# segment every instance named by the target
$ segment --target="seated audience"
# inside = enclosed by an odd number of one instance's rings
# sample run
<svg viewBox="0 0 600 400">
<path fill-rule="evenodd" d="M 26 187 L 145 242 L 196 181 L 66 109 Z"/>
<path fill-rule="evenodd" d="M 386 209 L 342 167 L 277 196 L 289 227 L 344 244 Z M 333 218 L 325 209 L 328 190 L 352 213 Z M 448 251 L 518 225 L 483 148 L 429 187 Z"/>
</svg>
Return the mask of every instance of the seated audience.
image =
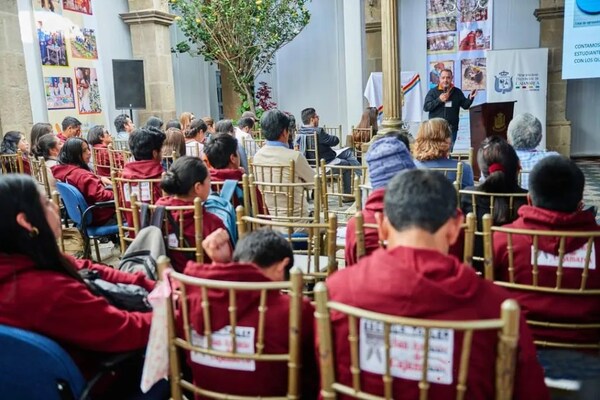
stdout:
<svg viewBox="0 0 600 400">
<path fill-rule="evenodd" d="M 158 117 L 154 116 L 152 116 L 147 119 L 145 127 L 148 128 L 155 128 L 162 131 L 163 125 L 164 125 L 163 120 Z"/>
<path fill-rule="evenodd" d="M 452 135 L 448 122 L 441 118 L 433 118 L 421 123 L 414 143 L 413 152 L 415 163 L 418 168 L 438 168 L 457 169 L 458 160 L 450 158 Z M 462 178 L 459 186 L 463 189 L 474 185 L 473 170 L 469 164 L 462 162 L 463 167 Z M 456 180 L 456 172 L 449 172 L 445 174 L 452 183 Z"/>
<path fill-rule="evenodd" d="M 295 163 L 294 176 L 290 176 L 291 169 L 287 168 L 283 170 L 284 177 L 280 177 L 277 172 L 270 176 L 255 176 L 255 181 L 270 182 L 270 178 L 275 182 L 282 181 L 286 183 L 301 182 L 313 182 L 316 172 L 311 168 L 303 154 L 297 151 L 290 149 L 288 145 L 289 127 L 289 119 L 281 110 L 273 109 L 264 113 L 261 119 L 261 127 L 263 135 L 266 140 L 264 145 L 258 150 L 253 160 L 256 164 L 272 166 L 289 166 L 292 159 Z M 308 211 L 308 204 L 302 189 L 296 189 L 294 193 L 294 207 L 293 216 L 297 217 L 309 215 L 301 215 L 301 209 Z M 285 204 L 278 203 L 276 208 L 273 196 L 265 195 L 266 206 L 272 214 L 285 216 L 288 213 Z"/>
<path fill-rule="evenodd" d="M 368 256 L 360 259 L 354 267 L 340 270 L 328 278 L 327 285 L 330 300 L 376 312 L 406 317 L 457 321 L 499 318 L 501 303 L 511 296 L 507 291 L 478 277 L 473 269 L 462 264 L 454 257 L 448 256 L 449 247 L 459 236 L 463 217 L 457 206 L 455 188 L 440 172 L 414 169 L 397 175 L 388 183 L 384 200 L 384 214 L 376 214 L 380 237 L 387 242 L 387 249 L 380 249 Z M 495 397 L 495 364 L 497 349 L 498 332 L 490 330 L 473 334 L 466 386 L 466 399 L 490 399 Z M 550 399 L 530 332 L 522 316 L 520 322 L 513 398 L 520 399 Z M 336 365 L 336 379 L 347 385 L 352 385 L 350 367 L 350 349 L 348 345 L 348 320 L 342 313 L 332 313 L 334 358 Z M 416 399 L 419 392 L 418 379 L 394 377 L 393 398 Z M 447 399 L 455 397 L 459 368 L 454 367 L 449 378 L 451 384 L 432 384 L 429 399 Z M 383 397 L 384 387 L 381 375 L 362 370 L 361 383 L 363 390 Z M 454 366 L 459 364 L 464 334 L 457 332 L 446 346 L 451 349 Z M 378 342 L 369 345 L 384 348 L 383 339 L 374 338 Z"/>
<path fill-rule="evenodd" d="M 246 152 L 248 157 L 253 157 L 257 150 L 257 146 L 252 135 L 252 131 L 254 127 L 255 122 L 254 118 L 250 117 L 243 118 L 239 118 L 238 125 L 235 129 L 235 137 Z"/>
<path fill-rule="evenodd" d="M 53 175 L 51 168 L 58 164 L 58 156 L 63 146 L 63 142 L 58 139 L 58 137 L 52 134 L 53 135 L 45 135 L 39 139 L 37 147 L 41 157 L 43 157 L 45 161 L 45 167 L 47 171 L 47 178 L 51 193 L 56 190 L 56 180 Z"/>
<path fill-rule="evenodd" d="M 165 129 L 167 130 L 171 128 L 173 128 L 181 130 L 181 123 L 176 119 L 172 119 L 167 122 Z"/>
<path fill-rule="evenodd" d="M 131 161 L 126 163 L 120 177 L 126 179 L 160 179 L 164 171 L 161 162 L 161 152 L 166 136 L 163 132 L 157 132 L 144 128 L 138 128 L 130 135 L 129 142 L 129 147 L 135 161 Z M 153 198 L 157 199 L 162 196 L 162 192 L 159 186 L 155 185 L 153 188 Z M 147 201 L 150 199 L 138 199 L 141 201 Z"/>
<path fill-rule="evenodd" d="M 195 119 L 189 124 L 188 129 L 184 131 L 185 137 L 186 155 L 198 157 L 203 158 L 204 147 L 205 139 L 206 139 L 205 135 L 208 129 L 206 123 L 201 119 Z"/>
<path fill-rule="evenodd" d="M 235 180 L 241 183 L 244 172 L 240 167 L 239 155 L 237 151 L 238 147 L 238 143 L 236 139 L 229 135 L 225 134 L 217 134 L 207 143 L 204 149 L 205 154 L 210 164 L 209 170 L 212 182 L 223 182 L 226 180 Z M 260 189 L 256 188 L 257 196 L 257 206 L 259 214 L 267 214 Z M 234 194 L 233 203 L 235 207 L 243 203 L 243 199 L 238 199 Z"/>
<path fill-rule="evenodd" d="M 20 150 L 23 164 L 23 172 L 27 174 L 31 174 L 31 166 L 29 160 L 29 144 L 26 138 L 23 133 L 16 131 L 10 131 L 5 134 L 3 139 L 0 145 L 0 154 L 6 155 L 15 154 Z"/>
<path fill-rule="evenodd" d="M 115 283 L 137 284 L 149 291 L 153 289 L 154 282 L 148 280 L 141 274 L 129 274 L 82 259 L 78 259 L 62 254 L 56 244 L 61 230 L 61 221 L 58 207 L 39 192 L 36 184 L 32 178 L 22 175 L 13 174 L 0 177 L 0 217 L 4 226 L 0 231 L 0 291 L 3 295 L 0 304 L 0 323 L 38 333 L 54 340 L 69 353 L 87 381 L 101 370 L 101 360 L 116 353 L 144 349 L 147 344 L 152 317 L 151 313 L 124 311 L 110 304 L 105 298 L 91 292 L 77 272 L 82 269 L 97 271 L 102 279 Z M 113 394 L 95 393 L 100 398 L 124 398 L 126 384 L 131 388 L 139 387 L 140 375 L 136 376 L 131 370 L 117 375 L 118 380 L 104 383 L 111 383 L 110 387 L 102 386 Z M 77 143 L 83 139 L 72 139 Z"/>
<path fill-rule="evenodd" d="M 507 226 L 512 228 L 557 231 L 596 231 L 600 230 L 592 212 L 583 208 L 584 175 L 574 162 L 561 156 L 549 156 L 539 161 L 532 170 L 529 182 L 530 190 L 529 199 L 530 205 L 523 205 L 518 212 L 519 218 Z M 569 296 L 544 292 L 536 292 L 517 290 L 511 290 L 512 296 L 516 298 L 530 319 L 560 323 L 600 323 L 600 296 Z M 559 249 L 559 239 L 555 237 L 545 237 L 539 236 L 538 241 L 539 248 L 543 253 L 539 262 L 538 285 L 554 288 L 556 284 Z M 515 283 L 532 284 L 532 236 L 513 235 L 513 242 Z M 579 289 L 583 272 L 587 239 L 570 238 L 565 241 L 565 254 L 578 256 L 572 259 L 580 260 L 577 264 L 564 268 L 561 280 L 563 289 Z M 557 340 L 571 343 L 600 341 L 600 329 L 568 330 L 531 326 L 536 340 Z M 508 265 L 507 238 L 505 234 L 498 232 L 493 235 L 495 275 L 501 280 L 508 281 Z M 600 240 L 596 240 L 590 262 L 586 288 L 591 289 L 600 289 L 600 272 L 597 267 L 600 263 Z M 549 260 L 553 264 L 547 264 L 542 260 Z"/>
<path fill-rule="evenodd" d="M 542 138 L 542 125 L 539 119 L 529 113 L 515 115 L 509 124 L 507 134 L 508 142 L 513 146 L 520 161 L 521 168 L 526 171 L 531 171 L 537 162 L 546 157 L 552 155 L 560 155 L 555 151 L 537 150 Z M 528 190 L 528 185 L 529 173 L 523 173 L 521 179 L 520 186 Z"/>
<path fill-rule="evenodd" d="M 114 121 L 114 125 L 117 131 L 116 140 L 122 141 L 126 141 L 129 139 L 129 135 L 135 130 L 135 125 L 127 114 L 121 114 L 116 117 Z"/>
<path fill-rule="evenodd" d="M 32 126 L 30 140 L 31 144 L 31 152 L 35 157 L 39 157 L 44 156 L 40 152 L 38 148 L 38 141 L 44 136 L 49 134 L 53 134 L 53 130 L 51 124 L 47 123 L 37 123 Z"/>
<path fill-rule="evenodd" d="M 289 113 L 290 112 L 285 112 L 285 113 L 288 117 L 290 121 L 288 129 L 289 135 L 288 140 L 288 144 L 290 149 L 294 149 L 295 138 L 297 130 L 296 120 L 293 114 Z"/>
<path fill-rule="evenodd" d="M 93 147 L 95 159 L 92 161 L 96 166 L 96 172 L 98 176 L 110 177 L 110 166 L 108 145 L 112 143 L 112 135 L 105 129 L 103 125 L 94 125 L 88 132 L 88 143 Z M 115 153 L 115 165 L 123 165 L 124 162 L 121 153 Z"/>
<path fill-rule="evenodd" d="M 191 122 L 195 119 L 194 115 L 190 112 L 182 112 L 179 118 L 179 122 L 180 126 L 177 128 L 179 129 L 183 132 L 184 132 L 189 129 L 189 126 Z"/>
<path fill-rule="evenodd" d="M 193 206 L 194 199 L 198 196 L 204 203 L 210 192 L 210 177 L 207 169 L 202 160 L 196 157 L 182 156 L 176 160 L 162 178 L 161 187 L 168 196 L 159 199 L 155 204 L 165 206 Z M 183 229 L 186 243 L 178 243 L 177 227 L 169 226 L 169 246 L 174 247 L 193 247 L 195 244 L 194 209 L 183 212 L 184 224 Z M 203 209 L 202 224 L 202 234 L 204 238 L 214 231 L 220 228 L 226 229 L 224 224 L 219 217 Z M 190 252 L 170 251 L 170 256 L 173 267 L 178 271 L 183 271 L 188 260 L 194 259 L 194 254 Z M 173 211 L 172 215 L 175 221 L 179 223 L 178 214 Z M 205 253 L 204 262 L 211 263 L 210 259 Z"/>
<path fill-rule="evenodd" d="M 217 230 L 207 237 L 203 243 L 204 250 L 213 260 L 212 264 L 188 263 L 184 273 L 190 276 L 223 281 L 264 282 L 288 280 L 294 258 L 291 246 L 284 238 L 271 230 L 262 229 L 250 233 L 238 242 L 232 257 L 227 231 Z M 255 371 L 244 371 L 224 366 L 217 368 L 205 365 L 200 362 L 191 361 L 194 381 L 204 389 L 223 392 L 233 395 L 256 396 L 286 396 L 288 383 L 288 366 L 286 362 L 276 363 L 257 362 Z M 264 354 L 289 352 L 288 330 L 290 299 L 287 294 L 270 291 L 267 297 L 265 320 Z M 318 387 L 318 380 L 314 348 L 313 309 L 308 299 L 304 299 L 301 311 L 301 366 L 299 387 L 303 398 L 316 398 Z M 236 291 L 238 308 L 236 316 L 237 326 L 252 328 L 258 333 L 258 312 L 260 297 L 260 292 Z M 209 290 L 209 300 L 211 307 L 211 328 L 214 333 L 229 326 L 229 298 L 221 291 Z M 204 331 L 202 300 L 198 290 L 189 288 L 189 295 L 191 326 L 195 333 L 202 335 Z"/>
<path fill-rule="evenodd" d="M 320 159 L 324 159 L 326 164 L 330 164 L 344 166 L 359 166 L 361 165 L 354 155 L 352 149 L 347 148 L 338 153 L 331 148 L 338 145 L 340 140 L 337 136 L 328 134 L 322 127 L 319 127 L 319 117 L 314 108 L 307 108 L 301 111 L 301 116 L 303 125 L 298 131 L 299 138 L 303 135 L 308 135 L 313 134 L 316 130 L 317 136 L 317 147 L 319 159 L 315 161 L 320 164 Z M 342 173 L 343 187 L 343 192 L 347 194 L 351 193 L 352 181 L 352 175 L 349 170 Z M 307 158 L 314 159 L 315 155 L 308 151 L 305 153 Z M 357 169 L 356 174 L 360 175 L 361 171 Z"/>
<path fill-rule="evenodd" d="M 228 134 L 236 138 L 238 142 L 238 152 L 240 156 L 240 164 L 244 171 L 249 171 L 248 166 L 248 158 L 245 150 L 244 145 L 242 140 L 236 137 L 234 128 L 233 124 L 231 120 L 221 120 L 217 122 L 215 129 L 215 134 L 223 133 Z"/>
<path fill-rule="evenodd" d="M 215 127 L 215 123 L 213 118 L 208 116 L 207 117 L 203 117 L 202 120 L 206 123 L 207 127 L 207 139 L 211 135 L 216 133 Z"/>
<path fill-rule="evenodd" d="M 362 211 L 364 223 L 375 224 L 375 213 L 383 213 L 383 204 L 385 189 L 389 181 L 398 173 L 405 170 L 416 168 L 409 152 L 405 145 L 397 136 L 403 135 L 397 131 L 393 131 L 374 141 L 366 154 L 366 162 L 368 167 L 369 179 L 373 190 L 367 199 Z M 345 242 L 345 258 L 346 266 L 354 265 L 357 261 L 356 223 L 354 216 L 348 221 Z M 365 256 L 379 248 L 379 236 L 377 231 L 373 229 L 364 229 Z"/>
<path fill-rule="evenodd" d="M 59 163 L 51 168 L 52 174 L 56 180 L 72 185 L 81 192 L 88 205 L 92 205 L 98 202 L 109 201 L 114 199 L 114 192 L 105 186 L 112 184 L 109 178 L 99 177 L 92 172 L 88 166 L 91 156 L 91 152 L 87 141 L 83 138 L 75 137 L 66 141 L 60 151 L 58 158 Z M 111 207 L 104 207 L 93 210 L 92 215 L 92 225 L 95 226 L 116 224 L 115 213 L 115 208 Z"/>
<path fill-rule="evenodd" d="M 181 156 L 186 155 L 186 144 L 184 135 L 180 129 L 174 128 L 169 128 L 165 133 L 165 139 L 161 151 L 162 157 L 170 157 L 174 150 L 177 157 Z M 166 164 L 167 163 L 163 162 L 163 167 L 165 170 L 168 169 Z"/>
<path fill-rule="evenodd" d="M 361 151 L 360 146 L 364 143 L 368 143 L 371 139 L 371 138 L 377 134 L 378 130 L 377 120 L 378 116 L 378 112 L 376 107 L 367 107 L 363 113 L 359 122 L 354 128 L 358 128 L 367 129 L 371 127 L 373 128 L 372 136 L 370 137 L 364 133 L 353 133 L 353 140 L 355 151 Z"/>
<path fill-rule="evenodd" d="M 62 132 L 59 132 L 57 136 L 64 143 L 68 139 L 72 137 L 79 137 L 81 134 L 81 122 L 74 117 L 68 116 L 63 119 L 61 126 L 62 128 Z"/>
</svg>

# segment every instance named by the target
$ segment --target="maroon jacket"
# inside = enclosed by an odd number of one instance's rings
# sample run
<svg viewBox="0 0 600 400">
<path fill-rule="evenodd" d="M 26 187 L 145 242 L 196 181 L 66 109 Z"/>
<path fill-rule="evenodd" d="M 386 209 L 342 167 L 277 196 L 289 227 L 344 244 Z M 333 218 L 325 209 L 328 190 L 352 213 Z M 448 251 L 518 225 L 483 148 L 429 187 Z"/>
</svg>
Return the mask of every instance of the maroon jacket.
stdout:
<svg viewBox="0 0 600 400">
<path fill-rule="evenodd" d="M 209 171 L 210 171 L 211 181 L 216 182 L 222 182 L 229 179 L 232 180 L 236 180 L 242 183 L 242 177 L 245 172 L 241 169 L 218 169 L 210 168 Z M 256 186 L 257 207 L 260 214 L 269 214 L 264 203 L 262 194 Z M 236 207 L 241 204 L 234 195 L 233 203 L 234 207 Z"/>
<path fill-rule="evenodd" d="M 107 145 L 101 144 L 97 144 L 93 146 L 95 150 L 95 157 L 94 161 L 96 168 L 96 172 L 98 176 L 106 177 L 110 178 L 111 174 L 110 167 L 110 161 L 108 149 Z M 119 153 L 114 153 L 115 159 L 115 165 L 122 167 L 124 163 L 123 156 Z"/>
<path fill-rule="evenodd" d="M 226 229 L 224 224 L 220 218 L 213 214 L 203 209 L 203 215 L 202 236 L 206 237 L 212 232 L 220 228 Z M 194 210 L 188 210 L 184 212 L 184 224 L 183 228 L 185 237 L 191 247 L 195 245 Z M 169 251 L 169 255 L 173 268 L 180 273 L 185 267 L 192 253 L 175 251 Z M 159 198 L 155 205 L 170 206 L 188 206 L 193 205 L 193 202 L 184 201 L 171 196 Z M 179 223 L 179 214 L 173 211 L 171 214 L 176 222 Z M 211 260 L 205 252 L 204 255 L 204 262 L 210 264 Z M 169 232 L 173 233 L 174 229 L 169 225 Z M 179 243 L 179 247 L 184 247 L 184 243 Z"/>
<path fill-rule="evenodd" d="M 58 164 L 50 168 L 55 179 L 75 186 L 82 194 L 89 206 L 101 201 L 109 201 L 114 199 L 114 193 L 103 185 L 99 177 L 90 171 L 75 165 L 65 164 Z M 111 207 L 95 209 L 92 216 L 92 225 L 99 226 L 106 224 L 115 214 L 115 208 Z"/>
<path fill-rule="evenodd" d="M 544 321 L 559 322 L 600 322 L 600 296 L 567 296 L 555 294 L 511 290 L 511 295 L 518 300 L 528 317 Z M 562 213 L 531 206 L 522 206 L 518 212 L 519 218 L 506 226 L 511 228 L 567 231 L 596 231 L 600 229 L 595 220 L 593 214 L 587 211 L 580 211 L 573 213 Z M 513 235 L 515 278 L 516 283 L 532 284 L 531 237 Z M 542 328 L 531 326 L 534 336 L 538 340 L 557 340 L 577 342 L 600 342 L 600 330 L 571 330 Z M 508 282 L 508 269 L 507 236 L 499 232 L 493 235 L 495 272 L 498 279 Z M 568 268 L 563 268 L 562 288 L 579 289 L 583 268 Z M 600 240 L 595 240 L 596 268 L 589 270 L 586 287 L 590 289 L 600 289 Z M 555 287 L 557 266 L 539 266 L 538 285 Z M 539 250 L 558 256 L 559 240 L 554 237 L 539 237 Z M 567 254 L 580 248 L 586 244 L 586 239 L 567 239 L 565 250 Z"/>
<path fill-rule="evenodd" d="M 192 368 L 194 381 L 206 389 L 224 392 L 234 395 L 259 396 L 285 396 L 287 392 L 287 363 L 255 362 L 255 371 L 247 371 L 210 367 L 188 359 Z M 270 290 L 267 299 L 267 310 L 265 316 L 265 353 L 284 353 L 288 351 L 289 319 L 290 296 Z M 318 386 L 318 375 L 315 358 L 313 320 L 313 309 L 309 301 L 305 299 L 302 306 L 301 337 L 301 351 L 302 363 L 300 387 L 304 398 L 315 398 Z M 223 264 L 198 264 L 190 261 L 185 269 L 184 273 L 191 276 L 216 280 L 254 282 L 270 282 L 256 265 L 235 263 Z M 255 291 L 237 291 L 236 295 L 237 303 L 237 327 L 254 328 L 254 346 L 258 338 L 258 310 L 260 293 Z M 210 290 L 209 295 L 212 332 L 217 331 L 229 325 L 229 295 L 224 291 Z M 198 334 L 203 335 L 204 328 L 201 293 L 197 288 L 189 288 L 189 314 L 192 327 Z"/>
<path fill-rule="evenodd" d="M 142 349 L 147 345 L 152 313 L 129 312 L 121 310 L 109 304 L 106 300 L 91 293 L 85 284 L 65 274 L 53 271 L 37 269 L 30 258 L 24 255 L 0 253 L 0 323 L 36 332 L 49 337 L 56 341 L 69 353 L 88 380 L 98 369 L 99 353 L 112 353 Z M 102 279 L 112 282 L 137 284 L 149 290 L 153 289 L 154 283 L 148 280 L 141 274 L 130 274 L 121 272 L 103 265 L 94 264 L 89 260 L 79 260 L 68 257 L 77 269 L 86 268 L 99 271 Z"/>
<path fill-rule="evenodd" d="M 499 318 L 501 302 L 510 297 L 508 292 L 477 276 L 473 269 L 460 263 L 457 259 L 432 250 L 397 247 L 390 250 L 379 249 L 369 256 L 361 259 L 356 265 L 337 272 L 326 280 L 330 299 L 372 311 L 407 317 L 447 320 L 470 320 Z M 497 330 L 474 333 L 470 358 L 466 399 L 489 399 L 494 397 Z M 514 390 L 514 399 L 549 399 L 549 394 L 544 382 L 543 372 L 537 360 L 531 334 L 523 318 L 521 318 Z M 347 317 L 334 311 L 331 316 L 333 326 L 334 358 L 336 365 L 336 379 L 351 386 L 350 359 Z M 446 399 L 455 397 L 463 333 L 455 331 L 453 345 L 451 384 L 431 384 L 429 399 Z M 394 399 L 418 399 L 418 380 L 395 378 L 393 382 Z M 361 375 L 361 384 L 365 391 L 382 396 L 384 391 L 381 375 L 363 371 Z M 368 345 L 361 348 L 361 354 L 371 349 Z"/>
<path fill-rule="evenodd" d="M 134 161 L 126 163 L 121 173 L 121 178 L 128 179 L 160 179 L 164 171 L 160 162 L 153 160 L 144 160 L 140 161 Z M 159 183 L 155 184 L 152 184 L 152 197 L 154 201 L 152 203 L 155 203 L 162 195 L 162 191 Z M 133 219 L 130 212 L 123 212 L 124 215 L 127 222 L 128 226 L 133 227 Z M 122 192 L 119 197 L 126 207 L 130 208 L 130 203 L 126 201 Z M 151 203 L 151 202 L 138 198 L 138 201 L 141 201 Z M 134 232 L 130 232 L 130 236 L 132 236 Z"/>
<path fill-rule="evenodd" d="M 69 139 L 61 132 L 60 131 L 57 135 L 57 138 L 63 143 L 64 143 Z"/>
<path fill-rule="evenodd" d="M 367 199 L 363 210 L 362 211 L 364 223 L 376 224 L 375 213 L 379 212 L 384 213 L 384 200 L 385 188 L 380 188 L 372 192 Z M 356 227 L 355 218 L 353 217 L 348 220 L 345 242 L 345 260 L 346 266 L 354 265 L 358 262 L 357 253 L 357 248 L 356 235 L 355 231 Z M 380 247 L 378 233 L 376 229 L 369 228 L 365 230 L 365 255 L 369 255 Z M 456 243 L 451 246 L 449 253 L 462 260 L 464 243 L 464 235 L 462 231 L 460 236 Z"/>
</svg>

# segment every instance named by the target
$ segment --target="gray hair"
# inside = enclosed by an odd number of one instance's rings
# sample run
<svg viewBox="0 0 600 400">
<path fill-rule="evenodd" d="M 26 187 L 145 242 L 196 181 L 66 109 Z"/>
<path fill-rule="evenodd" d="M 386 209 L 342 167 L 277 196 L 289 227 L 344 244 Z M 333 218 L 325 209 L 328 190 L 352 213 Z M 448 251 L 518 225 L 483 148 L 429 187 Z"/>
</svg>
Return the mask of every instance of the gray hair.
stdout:
<svg viewBox="0 0 600 400">
<path fill-rule="evenodd" d="M 542 136 L 542 125 L 539 119 L 530 113 L 523 113 L 515 116 L 509 124 L 507 134 L 509 141 L 515 149 L 524 150 L 534 149 L 541 142 Z"/>
</svg>

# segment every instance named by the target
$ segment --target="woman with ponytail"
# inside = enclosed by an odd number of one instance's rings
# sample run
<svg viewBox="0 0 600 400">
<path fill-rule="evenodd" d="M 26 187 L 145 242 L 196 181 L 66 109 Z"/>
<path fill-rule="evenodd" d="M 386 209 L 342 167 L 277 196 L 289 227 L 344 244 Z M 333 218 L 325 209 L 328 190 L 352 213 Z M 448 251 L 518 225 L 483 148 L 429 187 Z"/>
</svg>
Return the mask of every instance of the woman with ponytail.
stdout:
<svg viewBox="0 0 600 400">
<path fill-rule="evenodd" d="M 184 156 L 177 159 L 163 177 L 161 181 L 161 189 L 170 196 L 160 198 L 155 205 L 170 206 L 190 206 L 194 204 L 194 200 L 197 196 L 202 202 L 206 201 L 210 192 L 210 176 L 207 168 L 199 157 Z M 206 237 L 214 231 L 220 228 L 227 230 L 221 219 L 203 208 L 202 225 L 202 236 Z M 195 245 L 194 209 L 183 211 L 183 225 L 184 237 L 190 246 Z M 170 256 L 173 267 L 179 272 L 183 271 L 188 260 L 185 253 L 178 251 L 170 251 Z M 175 232 L 176 227 L 170 226 L 169 243 L 179 241 Z M 179 224 L 179 215 L 172 213 L 173 219 Z M 210 259 L 205 252 L 204 263 L 211 263 Z M 176 247 L 183 247 L 188 245 L 182 243 L 175 243 Z"/>
<path fill-rule="evenodd" d="M 87 380 L 101 369 L 102 355 L 143 349 L 147 345 L 152 314 L 148 313 L 124 311 L 113 306 L 104 298 L 91 292 L 77 271 L 84 268 L 97 271 L 101 279 L 115 283 L 123 283 L 139 285 L 150 291 L 155 285 L 141 274 L 129 274 L 86 260 L 79 260 L 62 254 L 57 245 L 57 239 L 60 235 L 61 223 L 58 207 L 39 192 L 37 185 L 31 177 L 19 174 L 0 175 L 0 218 L 2 225 L 0 232 L 0 323 L 39 333 L 56 341 L 71 355 Z M 123 379 L 132 378 L 130 383 L 139 384 L 139 375 L 134 378 L 122 376 L 107 389 L 118 389 L 120 394 L 110 398 L 123 398 Z"/>
</svg>

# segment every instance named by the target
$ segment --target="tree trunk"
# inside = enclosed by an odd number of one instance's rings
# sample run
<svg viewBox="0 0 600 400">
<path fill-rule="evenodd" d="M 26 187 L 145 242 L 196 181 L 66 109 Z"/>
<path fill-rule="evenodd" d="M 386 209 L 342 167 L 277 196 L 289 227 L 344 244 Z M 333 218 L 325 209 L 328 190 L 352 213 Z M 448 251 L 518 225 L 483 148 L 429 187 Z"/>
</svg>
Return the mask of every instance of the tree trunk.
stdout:
<svg viewBox="0 0 600 400">
<path fill-rule="evenodd" d="M 242 102 L 239 95 L 235 90 L 231 78 L 230 80 L 231 74 L 227 67 L 220 64 L 219 67 L 221 74 L 222 93 L 223 99 L 224 118 L 229 119 L 236 119 L 238 116 L 238 111 L 241 106 Z"/>
</svg>

